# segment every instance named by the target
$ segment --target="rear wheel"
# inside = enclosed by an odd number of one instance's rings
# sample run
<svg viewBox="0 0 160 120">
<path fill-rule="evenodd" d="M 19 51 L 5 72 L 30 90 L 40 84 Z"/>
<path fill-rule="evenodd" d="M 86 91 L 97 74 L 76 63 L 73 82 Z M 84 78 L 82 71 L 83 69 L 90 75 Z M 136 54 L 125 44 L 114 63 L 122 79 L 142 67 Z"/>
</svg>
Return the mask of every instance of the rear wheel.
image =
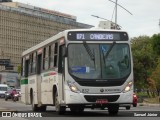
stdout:
<svg viewBox="0 0 160 120">
<path fill-rule="evenodd" d="M 64 114 L 66 110 L 66 107 L 65 106 L 61 106 L 59 103 L 58 96 L 58 92 L 56 90 L 55 99 L 55 108 L 57 113 L 60 114 Z"/>
<path fill-rule="evenodd" d="M 38 111 L 39 109 L 37 105 L 38 104 L 34 104 L 34 97 L 32 93 L 31 98 L 32 111 Z"/>
<path fill-rule="evenodd" d="M 39 108 L 41 112 L 45 112 L 47 107 L 48 106 L 42 106 Z"/>
</svg>

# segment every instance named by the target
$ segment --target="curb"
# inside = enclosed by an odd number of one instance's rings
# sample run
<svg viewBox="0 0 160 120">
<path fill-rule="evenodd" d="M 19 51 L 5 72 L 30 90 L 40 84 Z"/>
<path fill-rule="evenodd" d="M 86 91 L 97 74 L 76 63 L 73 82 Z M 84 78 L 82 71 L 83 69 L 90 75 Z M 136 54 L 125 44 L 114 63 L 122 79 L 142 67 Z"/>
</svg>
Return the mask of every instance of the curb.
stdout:
<svg viewBox="0 0 160 120">
<path fill-rule="evenodd" d="M 0 112 L 17 112 L 17 110 L 4 108 L 0 108 Z"/>
</svg>

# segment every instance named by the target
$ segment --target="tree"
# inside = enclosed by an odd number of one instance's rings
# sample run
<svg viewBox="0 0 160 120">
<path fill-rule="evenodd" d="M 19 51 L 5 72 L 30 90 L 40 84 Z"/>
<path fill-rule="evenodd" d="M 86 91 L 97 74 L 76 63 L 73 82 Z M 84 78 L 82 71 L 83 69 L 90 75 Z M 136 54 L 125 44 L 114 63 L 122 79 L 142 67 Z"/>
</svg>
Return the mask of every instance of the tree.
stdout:
<svg viewBox="0 0 160 120">
<path fill-rule="evenodd" d="M 21 72 L 21 67 L 20 64 L 17 68 L 17 71 L 19 75 Z"/>
<path fill-rule="evenodd" d="M 135 87 L 139 89 L 144 88 L 148 88 L 149 84 L 147 80 L 150 76 L 152 73 L 152 71 L 156 66 L 155 67 L 156 63 L 156 56 L 152 53 L 154 53 L 153 51 L 151 38 L 147 36 L 140 36 L 135 38 L 134 37 L 131 41 L 132 47 L 133 58 L 134 68 L 134 73 Z"/>
<path fill-rule="evenodd" d="M 154 50 L 156 54 L 160 55 L 160 34 L 154 34 L 151 39 L 152 39 L 152 43 L 153 49 Z"/>
<path fill-rule="evenodd" d="M 153 50 L 155 54 L 156 54 L 158 58 L 157 63 L 155 70 L 152 71 L 152 73 L 151 78 L 155 81 L 156 85 L 157 95 L 160 95 L 160 34 L 154 34 L 151 38 L 152 42 Z"/>
</svg>

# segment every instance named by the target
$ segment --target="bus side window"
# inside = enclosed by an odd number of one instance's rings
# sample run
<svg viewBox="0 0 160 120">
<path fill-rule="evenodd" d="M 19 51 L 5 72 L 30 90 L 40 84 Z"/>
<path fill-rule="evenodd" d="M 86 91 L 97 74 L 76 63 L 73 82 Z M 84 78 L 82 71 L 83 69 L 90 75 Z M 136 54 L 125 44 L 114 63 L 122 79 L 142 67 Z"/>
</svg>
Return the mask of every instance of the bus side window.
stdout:
<svg viewBox="0 0 160 120">
<path fill-rule="evenodd" d="M 32 54 L 28 57 L 30 58 L 29 61 L 29 74 L 32 74 L 32 64 L 33 58 L 33 54 Z"/>
<path fill-rule="evenodd" d="M 58 43 L 59 42 L 55 43 L 54 52 L 54 67 L 57 67 L 57 63 L 58 55 Z"/>
<path fill-rule="evenodd" d="M 54 52 L 55 44 L 52 44 L 50 47 L 50 68 L 53 68 L 54 66 Z"/>
<path fill-rule="evenodd" d="M 50 68 L 58 67 L 57 66 L 58 52 L 58 42 L 54 43 L 50 46 L 50 53 L 49 51 L 50 55 L 50 58 L 49 56 L 50 60 L 49 63 L 50 61 L 49 65 L 50 63 Z"/>
<path fill-rule="evenodd" d="M 42 54 L 38 54 L 37 57 L 37 62 L 36 66 L 37 64 L 36 70 L 37 74 L 40 74 L 41 72 L 42 65 L 41 67 L 42 63 Z"/>
<path fill-rule="evenodd" d="M 35 53 L 37 52 L 33 53 L 32 64 L 32 73 L 36 73 L 36 61 L 37 53 Z"/>
<path fill-rule="evenodd" d="M 41 69 L 45 70 L 45 58 L 46 54 L 45 56 L 46 52 L 46 48 L 44 48 L 43 51 L 43 68 Z"/>
<path fill-rule="evenodd" d="M 25 56 L 24 58 L 23 56 L 22 60 L 21 64 L 22 62 L 21 67 L 21 76 L 23 76 L 24 78 L 25 74 Z"/>
<path fill-rule="evenodd" d="M 44 48 L 43 53 L 43 70 L 48 70 L 49 68 L 49 46 L 48 46 Z"/>
<path fill-rule="evenodd" d="M 28 77 L 29 71 L 29 60 L 26 60 L 25 63 L 25 72 L 24 76 L 27 77 Z"/>
</svg>

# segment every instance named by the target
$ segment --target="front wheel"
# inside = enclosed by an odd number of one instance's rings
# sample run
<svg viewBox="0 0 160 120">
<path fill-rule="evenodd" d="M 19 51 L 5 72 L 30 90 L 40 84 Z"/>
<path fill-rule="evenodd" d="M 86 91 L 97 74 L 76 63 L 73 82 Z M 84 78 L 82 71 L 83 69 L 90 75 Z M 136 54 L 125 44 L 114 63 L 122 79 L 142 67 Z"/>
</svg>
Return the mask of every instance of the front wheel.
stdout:
<svg viewBox="0 0 160 120">
<path fill-rule="evenodd" d="M 110 115 L 117 115 L 119 110 L 119 105 L 111 105 L 109 106 L 108 107 L 108 111 Z"/>
<path fill-rule="evenodd" d="M 60 114 L 64 114 L 66 110 L 66 107 L 64 106 L 62 106 L 59 104 L 58 93 L 56 90 L 55 99 L 55 108 L 57 113 Z"/>
</svg>

